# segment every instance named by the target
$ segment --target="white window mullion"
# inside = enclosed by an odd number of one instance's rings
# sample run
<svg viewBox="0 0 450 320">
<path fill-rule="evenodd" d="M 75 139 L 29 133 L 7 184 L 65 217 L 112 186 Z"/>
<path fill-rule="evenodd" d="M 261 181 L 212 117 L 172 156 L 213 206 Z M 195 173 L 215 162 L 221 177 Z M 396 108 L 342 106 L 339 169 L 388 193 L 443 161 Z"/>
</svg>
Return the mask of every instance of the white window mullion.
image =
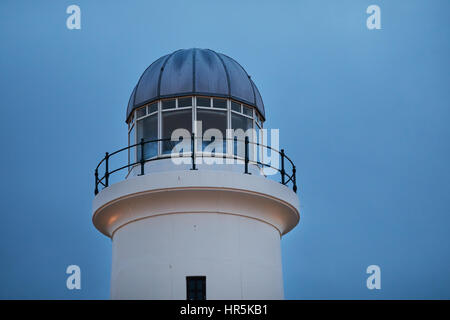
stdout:
<svg viewBox="0 0 450 320">
<path fill-rule="evenodd" d="M 196 138 L 194 141 L 194 150 L 191 150 L 191 153 L 192 152 L 196 151 L 197 147 L 197 145 L 196 141 L 198 137 L 197 126 L 197 98 L 196 96 L 194 100 L 193 98 L 192 115 L 192 128 L 191 136 L 192 138 L 192 132 Z M 192 147 L 192 144 L 191 145 Z"/>
<path fill-rule="evenodd" d="M 227 149 L 226 151 L 228 156 L 231 156 L 233 153 L 233 141 L 231 140 L 233 136 L 233 135 L 231 132 L 231 130 L 226 130 L 226 135 L 227 141 L 226 145 Z M 227 99 L 227 127 L 228 129 L 232 129 L 231 112 L 231 100 L 229 99 Z"/>
<path fill-rule="evenodd" d="M 162 139 L 162 113 L 161 108 L 162 110 L 162 104 L 161 100 L 159 101 L 158 102 L 158 106 L 157 111 L 158 119 L 157 124 L 158 122 L 158 140 Z M 162 155 L 162 142 L 160 141 L 158 141 L 158 149 L 157 147 L 158 152 L 158 156 Z"/>
</svg>

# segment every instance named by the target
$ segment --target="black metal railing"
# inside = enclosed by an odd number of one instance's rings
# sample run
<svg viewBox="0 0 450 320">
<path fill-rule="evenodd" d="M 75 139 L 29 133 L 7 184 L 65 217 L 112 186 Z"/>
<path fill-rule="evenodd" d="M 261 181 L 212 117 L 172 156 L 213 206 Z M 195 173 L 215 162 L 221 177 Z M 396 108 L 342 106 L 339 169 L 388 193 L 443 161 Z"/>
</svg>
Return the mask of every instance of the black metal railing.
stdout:
<svg viewBox="0 0 450 320">
<path fill-rule="evenodd" d="M 191 170 L 197 170 L 197 163 L 196 159 L 198 156 L 205 157 L 221 157 L 224 159 L 233 159 L 239 161 L 244 164 L 244 174 L 251 174 L 249 171 L 249 164 L 253 164 L 262 167 L 273 168 L 280 176 L 280 183 L 287 186 L 291 184 L 294 192 L 297 192 L 296 173 L 296 168 L 292 160 L 285 154 L 284 149 L 279 151 L 269 146 L 250 141 L 248 136 L 243 140 L 223 138 L 222 141 L 232 141 L 234 150 L 234 143 L 244 143 L 244 156 L 238 156 L 235 152 L 215 153 L 208 153 L 196 150 L 196 138 L 194 134 L 190 135 L 190 151 L 181 153 L 163 154 L 148 158 L 145 157 L 145 145 L 152 143 L 157 143 L 159 148 L 159 143 L 167 143 L 173 147 L 180 142 L 169 138 L 165 139 L 145 140 L 143 139 L 138 143 L 120 149 L 111 153 L 106 152 L 104 158 L 100 161 L 95 169 L 95 188 L 94 193 L 97 195 L 101 186 L 105 188 L 109 186 L 109 179 L 111 175 L 119 171 L 132 168 L 136 166 L 140 166 L 140 175 L 145 175 L 145 163 L 163 159 L 189 157 L 191 158 Z M 110 159 L 114 156 L 125 152 L 134 151 L 133 148 L 137 148 L 138 159 L 132 162 L 128 159 L 128 164 L 116 168 L 110 171 Z M 265 163 L 263 159 L 258 159 L 258 151 L 261 156 L 264 148 L 271 151 L 279 154 L 280 160 L 281 168 L 275 167 L 269 163 Z M 102 164 L 104 164 L 104 175 L 99 178 L 99 170 Z M 291 169 L 289 175 L 285 165 L 286 159 L 289 164 Z M 256 150 L 256 154 L 250 152 L 250 145 L 254 146 Z"/>
</svg>

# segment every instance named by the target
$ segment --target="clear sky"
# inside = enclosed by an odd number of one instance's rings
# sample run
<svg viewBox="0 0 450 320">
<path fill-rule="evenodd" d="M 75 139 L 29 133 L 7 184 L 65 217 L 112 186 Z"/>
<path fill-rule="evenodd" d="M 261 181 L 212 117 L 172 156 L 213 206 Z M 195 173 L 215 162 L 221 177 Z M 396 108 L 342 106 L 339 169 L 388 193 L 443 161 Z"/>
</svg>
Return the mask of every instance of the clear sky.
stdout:
<svg viewBox="0 0 450 320">
<path fill-rule="evenodd" d="M 0 37 L 1 149 L 0 298 L 105 299 L 109 297 L 111 242 L 93 227 L 91 220 L 94 183 L 93 170 L 106 151 L 117 149 L 127 144 L 125 113 L 129 96 L 143 70 L 157 58 L 180 48 L 208 48 L 227 54 L 241 63 L 258 86 L 266 105 L 267 127 L 280 129 L 280 143 L 297 165 L 302 217 L 300 225 L 282 239 L 283 268 L 286 299 L 450 298 L 450 102 L 450 41 L 449 1 L 324 0 L 296 1 L 218 1 L 214 0 L 168 1 L 4 1 L 0 1 Z M 66 267 L 71 264 L 80 265 L 82 274 L 82 289 L 70 291 L 66 288 Z M 381 266 L 381 290 L 368 290 L 366 286 L 366 267 L 372 264 Z M 73 3 L 81 7 L 81 30 L 68 30 L 66 8 Z M 381 7 L 381 30 L 368 30 L 366 8 L 373 3 Z"/>
</svg>

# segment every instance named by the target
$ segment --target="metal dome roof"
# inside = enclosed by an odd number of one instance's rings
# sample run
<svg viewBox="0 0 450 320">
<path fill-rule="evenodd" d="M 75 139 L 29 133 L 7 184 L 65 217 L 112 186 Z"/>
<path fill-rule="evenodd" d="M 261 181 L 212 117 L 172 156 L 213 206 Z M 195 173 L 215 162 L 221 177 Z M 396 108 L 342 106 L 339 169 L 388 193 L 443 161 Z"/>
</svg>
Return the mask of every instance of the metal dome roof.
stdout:
<svg viewBox="0 0 450 320">
<path fill-rule="evenodd" d="M 161 57 L 155 61 L 144 71 L 132 93 L 127 107 L 127 120 L 134 109 L 158 99 L 188 95 L 202 95 L 231 98 L 257 108 L 260 114 L 265 118 L 264 105 L 260 94 L 256 86 L 250 77 L 238 62 L 227 56 L 209 49 L 182 49 Z"/>
</svg>

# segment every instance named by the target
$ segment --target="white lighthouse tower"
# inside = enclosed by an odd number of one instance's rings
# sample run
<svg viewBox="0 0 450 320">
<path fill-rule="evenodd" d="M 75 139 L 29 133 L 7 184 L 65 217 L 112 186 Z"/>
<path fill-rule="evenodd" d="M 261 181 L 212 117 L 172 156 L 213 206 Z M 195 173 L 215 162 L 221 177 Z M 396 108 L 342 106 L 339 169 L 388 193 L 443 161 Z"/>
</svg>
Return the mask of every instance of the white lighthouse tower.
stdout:
<svg viewBox="0 0 450 320">
<path fill-rule="evenodd" d="M 92 220 L 97 229 L 112 240 L 111 299 L 284 299 L 280 239 L 299 223 L 299 202 L 296 192 L 295 167 L 285 153 L 268 144 L 267 138 L 261 131 L 265 118 L 265 110 L 259 91 L 246 71 L 234 60 L 226 55 L 205 49 L 189 49 L 175 51 L 156 60 L 144 71 L 132 93 L 126 115 L 128 127 L 129 146 L 107 154 L 95 171 L 95 195 Z"/>
</svg>

